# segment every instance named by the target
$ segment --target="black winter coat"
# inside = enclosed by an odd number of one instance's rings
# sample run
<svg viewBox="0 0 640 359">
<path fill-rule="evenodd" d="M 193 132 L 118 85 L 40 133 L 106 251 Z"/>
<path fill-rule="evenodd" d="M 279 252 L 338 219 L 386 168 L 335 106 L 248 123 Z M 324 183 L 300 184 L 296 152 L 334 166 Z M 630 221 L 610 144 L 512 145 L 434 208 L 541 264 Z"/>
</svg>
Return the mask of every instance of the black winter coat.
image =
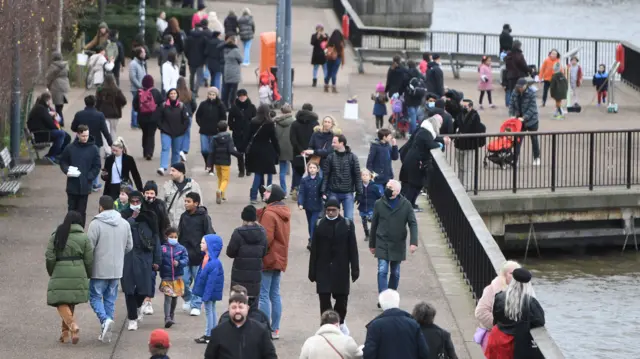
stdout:
<svg viewBox="0 0 640 359">
<path fill-rule="evenodd" d="M 135 186 L 138 191 L 143 191 L 143 186 L 141 177 L 134 158 L 127 154 L 122 154 L 122 168 L 116 168 L 122 181 L 126 181 Z M 104 180 L 106 185 L 104 187 L 104 195 L 111 195 L 108 190 L 113 174 L 115 158 L 113 154 L 106 157 L 103 169 L 108 174 Z"/>
<path fill-rule="evenodd" d="M 539 349 L 530 347 L 533 339 L 530 333 L 530 329 L 545 326 L 545 316 L 544 311 L 537 299 L 531 296 L 528 302 L 528 308 L 523 308 L 522 319 L 516 322 L 507 317 L 504 311 L 506 296 L 506 291 L 502 291 L 497 293 L 494 300 L 493 311 L 494 323 L 500 331 L 508 335 L 514 335 L 514 358 L 523 359 L 542 359 L 544 358 Z"/>
<path fill-rule="evenodd" d="M 467 113 L 462 121 L 456 121 L 456 129 L 458 133 L 463 134 L 486 133 L 486 127 L 481 121 L 479 114 L 476 110 L 472 110 Z M 472 150 L 484 146 L 487 138 L 456 138 L 454 144 L 456 149 L 465 150 Z"/>
<path fill-rule="evenodd" d="M 407 69 L 401 66 L 395 68 L 389 68 L 387 74 L 387 78 L 386 82 L 385 91 L 390 97 L 397 92 L 400 95 L 404 94 L 405 86 L 408 81 L 409 75 Z"/>
<path fill-rule="evenodd" d="M 421 330 L 429 348 L 430 352 L 429 358 L 437 359 L 439 354 L 444 353 L 447 359 L 458 359 L 454 346 L 451 339 L 451 334 L 447 331 L 434 324 L 421 326 Z"/>
<path fill-rule="evenodd" d="M 27 127 L 31 133 L 33 133 L 36 142 L 49 142 L 50 140 L 49 131 L 58 130 L 57 126 L 55 124 L 53 116 L 49 113 L 50 109 L 45 106 L 36 103 L 29 114 L 27 122 Z"/>
<path fill-rule="evenodd" d="M 196 122 L 200 128 L 199 133 L 204 135 L 211 136 L 218 134 L 218 122 L 227 120 L 226 114 L 226 110 L 222 102 L 218 97 L 214 100 L 208 99 L 200 103 L 196 112 Z"/>
<path fill-rule="evenodd" d="M 113 142 L 108 129 L 105 116 L 95 108 L 88 107 L 76 113 L 70 128 L 73 132 L 77 132 L 78 126 L 85 125 L 89 127 L 89 134 L 94 138 L 95 144 L 99 149 L 103 146 L 102 135 L 107 140 L 107 144 L 111 146 Z"/>
<path fill-rule="evenodd" d="M 128 103 L 124 95 L 120 89 L 107 89 L 101 88 L 96 91 L 96 109 L 104 114 L 105 118 L 112 119 L 118 119 L 122 118 L 122 108 Z"/>
<path fill-rule="evenodd" d="M 210 144 L 209 153 L 207 160 L 207 167 L 211 167 L 214 165 L 231 166 L 231 155 L 238 157 L 240 154 L 235 148 L 234 142 L 230 133 L 226 132 L 222 132 L 214 136 Z"/>
<path fill-rule="evenodd" d="M 225 35 L 237 35 L 238 33 L 238 21 L 237 16 L 233 15 L 234 16 L 227 16 L 224 21 L 224 25 Z"/>
<path fill-rule="evenodd" d="M 236 99 L 234 104 L 230 109 L 228 117 L 229 127 L 232 132 L 234 143 L 238 151 L 244 153 L 249 140 L 250 126 L 251 119 L 257 116 L 257 109 L 248 98 L 244 103 L 237 99 Z"/>
<path fill-rule="evenodd" d="M 421 128 L 412 137 L 412 143 L 403 161 L 399 177 L 401 182 L 410 184 L 417 187 L 422 187 L 427 174 L 427 169 L 431 166 L 432 156 L 430 150 L 440 147 L 428 130 Z"/>
<path fill-rule="evenodd" d="M 322 195 L 329 195 L 329 193 L 352 193 L 355 191 L 357 196 L 362 194 L 362 182 L 359 161 L 356 155 L 352 153 L 350 147 L 346 146 L 345 152 L 334 152 L 328 155 L 322 169 L 324 178 L 321 189 Z"/>
<path fill-rule="evenodd" d="M 500 52 L 513 50 L 512 49 L 513 41 L 513 38 L 510 32 L 506 30 L 503 30 L 499 37 L 500 48 Z"/>
<path fill-rule="evenodd" d="M 211 74 L 219 73 L 223 72 L 224 62 L 224 55 L 222 46 L 224 43 L 224 41 L 216 37 L 212 37 L 208 39 L 205 50 L 206 62 L 208 68 Z"/>
<path fill-rule="evenodd" d="M 429 108 L 425 118 L 431 117 L 437 114 L 441 116 L 443 120 L 439 133 L 442 135 L 451 134 L 455 134 L 455 122 L 451 114 L 450 114 L 444 109 L 437 107 L 432 107 L 434 108 Z"/>
<path fill-rule="evenodd" d="M 168 100 L 153 112 L 157 119 L 158 127 L 162 133 L 164 133 L 174 138 L 184 135 L 188 129 L 189 125 L 189 110 L 185 104 L 177 101 L 175 105 L 171 105 L 169 100 Z"/>
<path fill-rule="evenodd" d="M 444 86 L 444 77 L 443 72 L 439 64 L 435 62 L 431 62 L 429 66 L 429 70 L 426 75 L 426 83 L 427 91 L 437 95 L 439 98 L 445 95 Z"/>
<path fill-rule="evenodd" d="M 92 182 L 100 173 L 100 167 L 101 163 L 99 150 L 92 138 L 90 137 L 87 143 L 80 143 L 77 138 L 65 148 L 60 157 L 60 167 L 63 173 L 66 175 L 70 166 L 76 166 L 81 173 L 79 177 L 67 177 L 66 193 L 74 195 L 89 195 L 92 191 Z"/>
<path fill-rule="evenodd" d="M 275 165 L 278 161 L 280 150 L 275 130 L 275 124 L 271 122 L 264 124 L 261 129 L 261 123 L 256 122 L 260 120 L 256 117 L 251 121 L 248 141 L 252 143 L 247 155 L 246 162 L 246 168 L 247 172 L 259 174 L 276 174 Z"/>
<path fill-rule="evenodd" d="M 310 45 L 313 47 L 311 59 L 311 65 L 322 65 L 326 63 L 326 56 L 324 50 L 321 46 L 322 41 L 328 41 L 328 38 L 326 34 L 323 34 L 319 39 L 317 33 L 312 33 L 311 38 Z"/>
<path fill-rule="evenodd" d="M 132 104 L 134 109 L 138 114 L 138 123 L 145 125 L 153 123 L 157 125 L 157 120 L 159 119 L 157 113 L 161 107 L 165 99 L 162 96 L 161 92 L 157 88 L 152 88 L 151 93 L 157 106 L 155 113 L 145 114 L 140 113 L 139 91 L 135 94 Z"/>
<path fill-rule="evenodd" d="M 230 320 L 221 323 L 212 330 L 211 335 L 211 339 L 207 346 L 204 356 L 205 359 L 278 359 L 275 348 L 271 339 L 271 334 L 268 329 L 249 318 L 242 327 L 238 327 Z"/>
<path fill-rule="evenodd" d="M 191 31 L 187 39 L 185 47 L 185 53 L 187 57 L 189 66 L 195 67 L 199 67 L 204 65 L 206 61 L 205 50 L 207 45 L 207 41 L 206 32 L 201 30 L 195 30 Z"/>
<path fill-rule="evenodd" d="M 247 294 L 250 298 L 259 296 L 262 270 L 263 266 L 263 258 L 267 252 L 267 239 L 265 230 L 261 225 L 247 225 L 236 228 L 232 235 L 226 250 L 227 256 L 233 259 L 230 288 L 236 285 L 241 285 L 247 288 Z"/>
<path fill-rule="evenodd" d="M 353 279 L 354 283 L 359 277 L 359 259 L 354 222 L 339 215 L 338 219 L 332 220 L 322 218 L 318 223 L 311 242 L 308 277 L 310 281 L 316 283 L 317 294 L 333 294 L 348 295 L 350 291 L 350 284 Z"/>
<path fill-rule="evenodd" d="M 324 168 L 328 155 L 333 152 L 332 141 L 334 136 L 333 132 L 323 132 L 320 125 L 313 128 L 313 133 L 309 141 L 308 148 L 314 150 L 313 156 L 320 156 L 320 169 Z"/>
<path fill-rule="evenodd" d="M 150 274 L 152 270 L 152 264 L 160 265 L 162 260 L 159 234 L 155 230 L 157 227 L 157 220 L 154 213 L 144 209 L 135 219 L 130 217 L 127 220 L 131 227 L 133 246 L 132 250 L 125 254 L 124 260 L 123 273 L 121 284 L 123 292 L 127 295 L 137 294 L 143 296 L 149 296 L 153 295 L 155 291 Z"/>
<path fill-rule="evenodd" d="M 522 50 L 518 49 L 512 49 L 505 57 L 504 62 L 505 60 L 506 74 L 507 80 L 514 81 L 520 78 L 525 77 L 531 74 L 531 70 L 528 66 L 524 56 Z"/>
<path fill-rule="evenodd" d="M 409 313 L 397 308 L 386 310 L 366 325 L 367 332 L 363 350 L 363 358 L 368 359 L 372 358 L 379 359 L 395 358 L 410 359 L 420 359 L 431 358 L 429 354 L 429 349 L 419 326 Z"/>
<path fill-rule="evenodd" d="M 290 139 L 292 146 L 294 156 L 298 155 L 303 151 L 309 148 L 309 143 L 315 127 L 319 125 L 318 120 L 318 116 L 315 112 L 304 110 L 299 110 L 296 115 L 296 121 L 292 123 L 290 131 Z"/>
<path fill-rule="evenodd" d="M 174 41 L 174 45 L 176 50 L 178 54 L 182 54 L 184 51 L 185 44 L 186 40 L 186 34 L 181 29 L 180 31 L 176 33 L 172 33 L 170 27 L 167 27 L 163 33 L 163 37 L 168 34 L 172 36 Z"/>
<path fill-rule="evenodd" d="M 152 203 L 146 202 L 147 209 L 155 213 L 158 221 L 158 233 L 163 236 L 165 232 L 170 226 L 170 221 L 168 216 L 168 212 L 167 205 L 162 199 L 156 198 Z"/>
<path fill-rule="evenodd" d="M 194 266 L 201 265 L 204 256 L 200 248 L 200 244 L 203 237 L 208 234 L 216 234 L 212 226 L 211 220 L 206 207 L 199 206 L 192 215 L 186 210 L 181 216 L 178 228 L 178 233 L 179 243 L 186 247 L 189 255 L 189 265 Z"/>
</svg>

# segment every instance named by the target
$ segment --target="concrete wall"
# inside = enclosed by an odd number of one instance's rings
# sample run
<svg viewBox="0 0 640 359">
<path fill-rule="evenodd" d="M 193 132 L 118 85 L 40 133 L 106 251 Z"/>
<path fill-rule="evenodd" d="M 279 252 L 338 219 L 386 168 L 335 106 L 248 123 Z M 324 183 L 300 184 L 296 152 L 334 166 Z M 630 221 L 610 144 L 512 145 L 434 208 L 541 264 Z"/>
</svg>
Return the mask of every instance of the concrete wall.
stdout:
<svg viewBox="0 0 640 359">
<path fill-rule="evenodd" d="M 408 28 L 429 28 L 432 22 L 433 4 L 433 0 L 349 0 L 349 2 L 360 18 L 365 25 L 370 26 Z"/>
</svg>

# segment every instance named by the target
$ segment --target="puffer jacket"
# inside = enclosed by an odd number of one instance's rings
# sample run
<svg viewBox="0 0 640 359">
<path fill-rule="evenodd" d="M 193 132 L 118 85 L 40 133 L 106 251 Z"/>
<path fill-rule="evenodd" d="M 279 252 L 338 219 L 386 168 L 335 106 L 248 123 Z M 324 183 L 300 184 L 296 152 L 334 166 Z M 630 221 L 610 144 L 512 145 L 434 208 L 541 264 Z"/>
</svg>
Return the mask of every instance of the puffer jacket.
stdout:
<svg viewBox="0 0 640 359">
<path fill-rule="evenodd" d="M 225 36 L 230 35 L 237 35 L 238 31 L 238 19 L 236 15 L 230 15 L 225 18 L 224 22 L 224 26 Z"/>
<path fill-rule="evenodd" d="M 267 233 L 268 248 L 266 256 L 263 259 L 263 270 L 275 270 L 285 272 L 288 262 L 288 255 L 289 241 L 291 230 L 291 212 L 288 206 L 283 201 L 271 203 L 262 209 L 258 209 L 257 214 L 259 222 L 265 229 Z"/>
<path fill-rule="evenodd" d="M 520 93 L 514 89 L 509 106 L 509 114 L 513 117 L 522 117 L 524 120 L 524 126 L 528 128 L 532 128 L 538 125 L 539 120 L 538 115 L 538 110 L 536 102 L 536 94 L 532 88 L 526 87 L 524 92 Z"/>
<path fill-rule="evenodd" d="M 255 29 L 255 24 L 252 15 L 243 15 L 237 20 L 239 32 L 240 39 L 244 42 L 254 39 Z"/>
<path fill-rule="evenodd" d="M 232 83 L 239 84 L 242 78 L 241 74 L 242 70 L 241 65 L 243 62 L 243 55 L 241 51 L 237 45 L 233 44 L 225 43 L 223 46 L 224 61 L 224 65 L 223 76 L 225 83 Z"/>
<path fill-rule="evenodd" d="M 322 184 L 321 191 L 322 195 L 329 195 L 329 193 L 352 193 L 355 191 L 357 196 L 362 193 L 362 182 L 359 161 L 356 155 L 352 153 L 350 147 L 347 145 L 344 152 L 334 152 L 328 155 L 323 167 L 323 175 L 324 179 Z"/>
<path fill-rule="evenodd" d="M 241 154 L 235 149 L 233 138 L 229 132 L 223 132 L 214 136 L 211 142 L 206 166 L 211 167 L 214 165 L 231 166 L 231 155 L 238 156 Z"/>
<path fill-rule="evenodd" d="M 262 226 L 256 225 L 247 225 L 236 228 L 233 233 L 229 242 L 226 252 L 227 256 L 233 259 L 231 278 L 231 286 L 238 285 L 244 286 L 247 290 L 248 297 L 257 297 L 260 292 L 260 287 L 263 264 L 263 259 L 267 252 L 267 236 L 266 231 Z"/>
<path fill-rule="evenodd" d="M 162 259 L 159 272 L 162 280 L 174 280 L 184 275 L 184 268 L 189 265 L 189 259 L 187 249 L 179 243 L 174 246 L 167 243 L 162 245 L 161 249 L 162 253 Z M 179 262 L 178 267 L 174 266 L 174 260 Z"/>
<path fill-rule="evenodd" d="M 207 252 L 209 259 L 207 263 L 199 272 L 196 278 L 192 293 L 202 298 L 203 302 L 218 301 L 222 300 L 224 288 L 224 272 L 222 264 L 219 257 L 223 247 L 223 243 L 221 237 L 215 234 L 209 234 L 204 237 L 207 247 Z"/>
<path fill-rule="evenodd" d="M 374 182 L 385 185 L 390 180 L 394 178 L 394 175 L 392 166 L 392 162 L 399 159 L 398 145 L 391 146 L 389 143 L 382 143 L 378 138 L 371 143 L 368 157 L 367 158 L 366 168 L 370 171 L 375 173 L 378 175 L 374 178 Z"/>
<path fill-rule="evenodd" d="M 173 105 L 172 105 L 170 100 L 166 100 L 154 114 L 156 116 L 159 130 L 173 138 L 181 136 L 189 129 L 189 120 L 188 109 L 182 102 L 178 101 Z"/>
<path fill-rule="evenodd" d="M 226 121 L 226 111 L 224 105 L 220 99 L 216 98 L 215 100 L 208 99 L 200 103 L 196 112 L 196 122 L 199 127 L 199 133 L 204 135 L 211 136 L 218 134 L 218 123 L 221 121 Z"/>
<path fill-rule="evenodd" d="M 196 209 L 194 213 L 190 213 L 186 211 L 181 216 L 178 228 L 178 233 L 179 243 L 187 248 L 189 259 L 189 265 L 192 266 L 201 265 L 204 257 L 200 249 L 200 244 L 203 237 L 209 234 L 216 234 L 212 226 L 211 219 L 206 208 L 201 206 Z"/>
<path fill-rule="evenodd" d="M 298 155 L 303 151 L 309 148 L 308 146 L 311 138 L 314 132 L 314 128 L 318 125 L 318 115 L 314 112 L 306 110 L 299 110 L 296 114 L 296 121 L 291 124 L 290 135 L 290 139 L 294 155 Z"/>
<path fill-rule="evenodd" d="M 279 160 L 282 161 L 292 161 L 294 157 L 293 147 L 291 141 L 290 137 L 291 127 L 294 121 L 293 115 L 289 114 L 284 115 L 274 119 L 275 125 L 275 129 L 276 135 L 278 139 L 278 143 L 280 147 Z"/>
<path fill-rule="evenodd" d="M 313 133 L 309 141 L 308 148 L 314 150 L 313 156 L 318 156 L 321 158 L 320 163 L 320 168 L 323 168 L 325 162 L 328 155 L 333 152 L 332 143 L 333 137 L 338 134 L 343 133 L 338 129 L 334 129 L 328 132 L 321 131 L 323 126 L 319 125 L 313 128 Z"/>
</svg>

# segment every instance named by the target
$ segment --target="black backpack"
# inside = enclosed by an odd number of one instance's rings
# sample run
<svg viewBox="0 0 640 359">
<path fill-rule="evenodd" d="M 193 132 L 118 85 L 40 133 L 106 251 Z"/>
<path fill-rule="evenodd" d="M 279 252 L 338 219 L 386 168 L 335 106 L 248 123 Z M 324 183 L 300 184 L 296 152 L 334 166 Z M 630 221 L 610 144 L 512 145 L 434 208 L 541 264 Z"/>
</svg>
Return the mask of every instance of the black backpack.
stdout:
<svg viewBox="0 0 640 359">
<path fill-rule="evenodd" d="M 426 92 L 426 87 L 424 82 L 421 78 L 415 77 L 413 77 L 409 82 L 404 93 L 412 96 L 416 95 L 419 90 L 425 90 Z"/>
</svg>

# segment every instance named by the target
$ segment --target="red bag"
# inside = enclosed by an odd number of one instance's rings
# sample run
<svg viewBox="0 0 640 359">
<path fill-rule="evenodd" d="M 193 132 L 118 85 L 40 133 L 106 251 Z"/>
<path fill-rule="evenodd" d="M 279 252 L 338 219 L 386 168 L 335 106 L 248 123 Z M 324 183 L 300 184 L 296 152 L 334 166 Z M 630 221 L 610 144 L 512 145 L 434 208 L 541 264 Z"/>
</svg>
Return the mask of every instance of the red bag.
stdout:
<svg viewBox="0 0 640 359">
<path fill-rule="evenodd" d="M 139 89 L 138 91 L 139 109 L 139 113 L 147 115 L 152 113 L 156 110 L 157 106 L 154 98 L 152 93 L 152 89 Z"/>
</svg>

